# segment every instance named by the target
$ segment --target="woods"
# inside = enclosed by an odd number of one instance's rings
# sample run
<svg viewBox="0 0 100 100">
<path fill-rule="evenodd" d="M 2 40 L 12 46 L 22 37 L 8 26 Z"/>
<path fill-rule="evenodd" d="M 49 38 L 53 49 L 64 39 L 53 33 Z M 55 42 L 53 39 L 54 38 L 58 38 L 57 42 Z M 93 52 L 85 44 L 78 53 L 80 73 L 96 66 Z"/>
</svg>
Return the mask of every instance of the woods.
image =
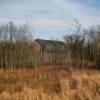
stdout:
<svg viewBox="0 0 100 100">
<path fill-rule="evenodd" d="M 33 49 L 32 44 L 33 40 L 33 36 L 29 26 L 25 24 L 26 25 L 18 26 L 13 23 L 14 22 L 10 22 L 8 23 L 0 26 L 0 41 L 1 39 L 0 44 L 0 67 L 6 69 L 11 69 L 24 67 L 28 66 L 26 67 L 33 67 L 33 54 L 32 56 Z"/>
<path fill-rule="evenodd" d="M 36 62 L 39 63 L 41 63 L 36 61 L 36 58 L 34 52 L 35 49 L 33 45 L 33 35 L 31 30 L 29 26 L 25 24 L 20 26 L 16 25 L 12 22 L 10 22 L 8 23 L 0 26 L 0 67 L 6 69 L 22 68 L 24 67 L 28 68 L 32 67 L 36 67 Z M 79 22 L 77 20 L 73 26 L 72 33 L 70 34 L 65 35 L 64 38 L 67 48 L 70 52 L 69 51 L 71 58 L 68 59 L 71 59 L 70 63 L 72 67 L 73 66 L 79 68 L 79 67 L 86 68 L 100 68 L 100 26 L 94 26 L 87 29 L 84 29 L 81 24 L 77 23 Z M 49 56 L 47 53 L 47 57 L 49 60 Z M 66 60 L 67 58 L 67 61 L 69 56 L 68 57 L 64 59 Z M 68 53 L 66 50 L 66 54 Z M 62 59 L 64 58 L 60 58 L 58 59 Z M 44 45 L 46 46 L 45 43 Z M 51 49 L 50 47 L 49 50 Z M 60 51 L 60 48 L 59 49 Z"/>
<path fill-rule="evenodd" d="M 91 27 L 88 29 L 81 28 L 83 27 L 76 21 L 75 26 L 74 24 L 74 29 L 72 33 L 73 34 L 71 34 L 64 36 L 64 39 L 71 51 L 71 62 L 73 66 L 81 67 L 86 68 L 86 67 L 95 68 L 100 68 L 100 26 L 95 26 Z"/>
</svg>

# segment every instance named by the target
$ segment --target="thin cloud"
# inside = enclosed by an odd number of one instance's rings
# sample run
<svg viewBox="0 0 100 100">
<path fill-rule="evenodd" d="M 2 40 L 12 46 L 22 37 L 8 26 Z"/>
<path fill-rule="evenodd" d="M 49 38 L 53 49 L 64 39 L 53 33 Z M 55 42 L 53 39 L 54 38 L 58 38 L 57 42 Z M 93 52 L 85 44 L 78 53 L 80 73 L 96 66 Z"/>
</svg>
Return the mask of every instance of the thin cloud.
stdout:
<svg viewBox="0 0 100 100">
<path fill-rule="evenodd" d="M 81 0 L 0 0 L 0 22 L 1 24 L 5 23 L 9 21 L 13 21 L 17 24 L 22 24 L 27 22 L 28 23 L 33 27 L 37 35 L 38 33 L 38 32 L 51 34 L 49 33 L 51 32 L 52 36 L 55 36 L 52 34 L 53 32 L 58 33 L 66 32 L 69 28 L 73 22 L 73 19 L 78 19 L 81 24 L 85 27 L 87 27 L 91 26 L 95 24 L 100 24 L 100 9 L 99 4 L 100 6 L 100 1 L 98 0 L 87 0 L 89 1 Z M 47 37 L 46 35 L 45 37 Z"/>
</svg>

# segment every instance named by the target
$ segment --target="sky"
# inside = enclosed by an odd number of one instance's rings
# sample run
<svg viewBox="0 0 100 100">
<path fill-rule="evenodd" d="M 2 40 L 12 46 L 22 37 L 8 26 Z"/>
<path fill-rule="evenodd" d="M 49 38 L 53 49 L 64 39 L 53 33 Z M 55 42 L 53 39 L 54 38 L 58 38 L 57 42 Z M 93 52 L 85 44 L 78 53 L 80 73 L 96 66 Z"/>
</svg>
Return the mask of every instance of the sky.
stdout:
<svg viewBox="0 0 100 100">
<path fill-rule="evenodd" d="M 82 26 L 85 27 L 89 27 L 93 25 L 97 25 L 100 24 L 100 0 L 0 0 L 0 24 L 4 24 L 10 21 L 12 21 L 16 24 L 18 25 L 26 23 L 28 23 L 31 27 L 34 37 L 35 38 L 52 39 L 58 39 L 60 40 L 64 38 L 62 37 L 66 34 L 70 33 L 72 24 L 73 26 L 74 20 L 75 19 L 77 19 Z"/>
</svg>

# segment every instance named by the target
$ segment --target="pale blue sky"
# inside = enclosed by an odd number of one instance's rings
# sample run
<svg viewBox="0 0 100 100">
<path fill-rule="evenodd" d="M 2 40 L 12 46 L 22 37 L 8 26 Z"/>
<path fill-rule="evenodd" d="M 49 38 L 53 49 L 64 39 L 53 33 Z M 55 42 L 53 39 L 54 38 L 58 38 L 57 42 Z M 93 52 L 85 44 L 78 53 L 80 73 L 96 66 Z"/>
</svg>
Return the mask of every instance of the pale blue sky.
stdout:
<svg viewBox="0 0 100 100">
<path fill-rule="evenodd" d="M 69 33 L 70 28 L 73 23 L 73 19 L 78 19 L 79 21 L 83 26 L 84 27 L 88 27 L 93 25 L 100 24 L 100 0 L 0 0 L 0 24 L 3 24 L 8 22 L 9 21 L 13 21 L 17 24 L 29 23 L 33 30 L 33 31 L 35 38 L 58 39 L 62 39 L 63 35 L 67 33 Z"/>
</svg>

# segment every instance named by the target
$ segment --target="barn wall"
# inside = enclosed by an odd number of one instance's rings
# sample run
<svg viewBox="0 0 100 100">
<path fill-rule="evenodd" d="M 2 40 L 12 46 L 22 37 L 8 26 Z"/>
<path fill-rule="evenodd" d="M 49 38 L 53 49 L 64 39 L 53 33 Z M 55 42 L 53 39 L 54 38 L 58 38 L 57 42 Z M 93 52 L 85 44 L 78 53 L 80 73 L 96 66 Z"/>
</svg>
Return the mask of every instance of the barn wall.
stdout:
<svg viewBox="0 0 100 100">
<path fill-rule="evenodd" d="M 40 66 L 46 64 L 65 64 L 69 63 L 71 59 L 70 54 L 70 52 L 68 51 L 60 53 L 54 52 L 50 52 L 42 51 L 42 49 L 41 45 L 37 42 L 35 41 L 33 45 L 34 47 L 34 51 L 33 49 L 34 53 L 33 51 L 34 58 L 33 63 L 34 61 L 34 66 L 37 66 L 35 67 Z"/>
<path fill-rule="evenodd" d="M 70 62 L 70 54 L 64 53 L 53 53 L 47 52 L 43 52 L 43 63 L 46 64 L 68 64 L 66 63 Z"/>
</svg>

